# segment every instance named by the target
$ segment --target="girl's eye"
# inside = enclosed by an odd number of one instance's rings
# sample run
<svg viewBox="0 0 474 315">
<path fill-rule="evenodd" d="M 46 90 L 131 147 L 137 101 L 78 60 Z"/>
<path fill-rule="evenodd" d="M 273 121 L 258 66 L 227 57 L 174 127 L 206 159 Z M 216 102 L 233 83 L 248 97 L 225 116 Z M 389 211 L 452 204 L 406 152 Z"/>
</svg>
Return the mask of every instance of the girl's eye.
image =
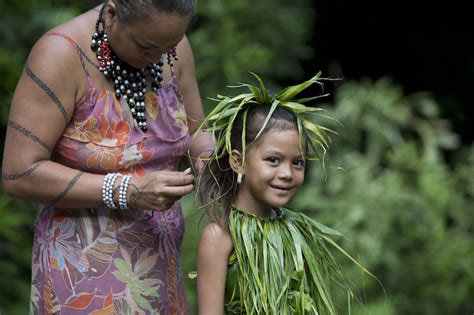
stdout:
<svg viewBox="0 0 474 315">
<path fill-rule="evenodd" d="M 276 157 L 270 157 L 266 159 L 268 160 L 267 161 L 271 163 L 272 164 L 277 164 L 279 161 L 280 160 Z"/>
<path fill-rule="evenodd" d="M 299 159 L 297 160 L 296 160 L 293 162 L 294 166 L 301 168 L 304 168 L 305 164 L 304 160 L 300 159 Z"/>
</svg>

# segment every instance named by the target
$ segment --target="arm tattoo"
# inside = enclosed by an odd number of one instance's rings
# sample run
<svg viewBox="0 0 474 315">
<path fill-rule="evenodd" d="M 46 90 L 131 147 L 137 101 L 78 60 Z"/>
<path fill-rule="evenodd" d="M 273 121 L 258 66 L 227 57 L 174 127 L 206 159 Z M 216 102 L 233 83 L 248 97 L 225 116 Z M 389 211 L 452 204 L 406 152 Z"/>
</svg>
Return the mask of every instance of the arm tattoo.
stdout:
<svg viewBox="0 0 474 315">
<path fill-rule="evenodd" d="M 132 209 L 138 209 L 137 204 L 141 197 L 142 193 L 139 189 L 135 184 L 129 184 L 130 196 L 129 207 Z M 135 191 L 133 192 L 132 193 L 132 188 Z"/>
<path fill-rule="evenodd" d="M 150 180 L 143 188 L 141 191 L 135 184 L 129 184 L 130 196 L 130 203 L 129 201 L 130 206 L 128 206 L 132 209 L 138 209 L 138 203 L 142 197 L 145 188 L 146 189 L 153 181 L 154 180 Z"/>
<path fill-rule="evenodd" d="M 25 65 L 25 70 L 29 77 L 49 96 L 60 111 L 67 125 L 68 121 L 67 114 L 65 109 L 63 105 L 59 100 L 52 90 L 32 72 L 28 65 Z"/>
<path fill-rule="evenodd" d="M 11 180 L 17 180 L 30 175 L 31 173 L 43 163 L 47 161 L 40 161 L 36 163 L 35 163 L 26 171 L 22 173 L 17 174 L 13 174 L 9 175 L 9 174 L 2 173 L 2 180 L 6 181 Z"/>
<path fill-rule="evenodd" d="M 51 147 L 44 141 L 39 138 L 30 131 L 22 126 L 10 120 L 8 122 L 8 126 L 13 128 L 19 132 L 20 133 L 29 138 L 40 145 L 51 153 L 52 151 Z"/>
<path fill-rule="evenodd" d="M 62 192 L 48 205 L 52 206 L 53 205 L 63 198 L 73 187 L 79 179 L 83 174 L 82 170 L 81 172 L 80 170 L 69 183 L 68 185 L 63 192 Z"/>
</svg>

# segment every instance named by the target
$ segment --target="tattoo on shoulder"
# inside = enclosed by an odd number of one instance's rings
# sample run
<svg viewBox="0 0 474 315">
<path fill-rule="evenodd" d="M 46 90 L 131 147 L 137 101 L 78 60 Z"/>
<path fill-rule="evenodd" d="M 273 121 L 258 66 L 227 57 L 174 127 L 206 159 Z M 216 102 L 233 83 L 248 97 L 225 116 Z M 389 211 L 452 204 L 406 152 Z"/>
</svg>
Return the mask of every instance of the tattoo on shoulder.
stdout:
<svg viewBox="0 0 474 315">
<path fill-rule="evenodd" d="M 81 171 L 79 171 L 69 183 L 65 189 L 48 205 L 53 205 L 66 196 L 68 192 L 72 189 L 79 179 L 84 173 Z"/>
<path fill-rule="evenodd" d="M 44 141 L 35 135 L 30 131 L 22 126 L 13 121 L 9 120 L 8 122 L 8 126 L 16 130 L 20 133 L 29 138 L 40 145 L 51 153 L 52 151 L 51 147 Z"/>
<path fill-rule="evenodd" d="M 92 61 L 80 47 L 76 44 L 73 44 L 74 48 L 79 55 L 81 59 L 81 64 L 82 62 L 83 67 L 85 67 L 85 65 L 82 59 L 82 58 L 84 59 L 97 70 L 100 71 L 100 69 L 99 65 Z"/>
<path fill-rule="evenodd" d="M 67 125 L 68 121 L 67 114 L 65 108 L 58 98 L 50 88 L 40 79 L 35 75 L 29 67 L 28 65 L 25 65 L 25 71 L 29 77 L 33 80 L 33 82 L 41 88 L 52 100 L 61 113 L 61 114 L 63 118 Z"/>
<path fill-rule="evenodd" d="M 24 172 L 16 174 L 8 174 L 2 173 L 2 180 L 6 181 L 13 180 L 17 180 L 28 176 L 42 164 L 47 161 L 40 161 L 38 162 L 33 164 L 29 169 Z"/>
</svg>

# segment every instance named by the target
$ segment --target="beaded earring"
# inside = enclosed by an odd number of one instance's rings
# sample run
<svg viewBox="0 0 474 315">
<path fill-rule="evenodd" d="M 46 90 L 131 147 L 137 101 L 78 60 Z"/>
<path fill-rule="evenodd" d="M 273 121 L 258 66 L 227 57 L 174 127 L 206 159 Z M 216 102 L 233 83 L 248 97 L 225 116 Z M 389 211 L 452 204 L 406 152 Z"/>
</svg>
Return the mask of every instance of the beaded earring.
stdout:
<svg viewBox="0 0 474 315">
<path fill-rule="evenodd" d="M 155 93 L 162 87 L 163 55 L 158 63 L 154 63 L 147 65 L 145 69 L 138 69 L 129 65 L 115 54 L 109 43 L 103 16 L 104 10 L 106 5 L 104 4 L 101 9 L 96 24 L 96 30 L 92 37 L 91 48 L 96 54 L 97 59 L 99 63 L 99 69 L 105 76 L 113 81 L 115 94 L 118 100 L 122 98 L 127 102 L 132 115 L 138 126 L 144 132 L 148 131 L 145 113 L 145 100 L 144 96 L 146 92 L 146 75 L 145 70 L 153 79 L 152 88 Z M 176 49 L 167 54 L 168 56 L 168 63 L 172 66 L 171 58 L 177 61 Z"/>
<path fill-rule="evenodd" d="M 167 62 L 172 68 L 173 66 L 173 59 L 174 61 L 178 61 L 178 59 L 176 49 L 176 45 L 171 51 L 167 53 Z"/>
<path fill-rule="evenodd" d="M 243 175 L 240 173 L 238 173 L 237 178 L 237 184 L 241 184 L 242 183 Z"/>
</svg>

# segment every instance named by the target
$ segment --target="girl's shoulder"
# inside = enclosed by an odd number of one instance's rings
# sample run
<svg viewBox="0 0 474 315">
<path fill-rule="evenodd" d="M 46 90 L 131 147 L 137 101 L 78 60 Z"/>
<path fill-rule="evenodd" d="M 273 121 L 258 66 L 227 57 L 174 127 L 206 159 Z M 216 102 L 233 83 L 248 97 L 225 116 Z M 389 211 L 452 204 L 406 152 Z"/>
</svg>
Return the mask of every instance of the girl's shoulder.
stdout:
<svg viewBox="0 0 474 315">
<path fill-rule="evenodd" d="M 223 254 L 229 255 L 233 249 L 233 245 L 231 237 L 229 233 L 225 230 L 224 230 L 222 226 L 215 222 L 211 222 L 206 225 L 203 230 L 201 234 L 200 241 L 200 248 L 202 246 L 211 248 L 214 250 Z"/>
</svg>

